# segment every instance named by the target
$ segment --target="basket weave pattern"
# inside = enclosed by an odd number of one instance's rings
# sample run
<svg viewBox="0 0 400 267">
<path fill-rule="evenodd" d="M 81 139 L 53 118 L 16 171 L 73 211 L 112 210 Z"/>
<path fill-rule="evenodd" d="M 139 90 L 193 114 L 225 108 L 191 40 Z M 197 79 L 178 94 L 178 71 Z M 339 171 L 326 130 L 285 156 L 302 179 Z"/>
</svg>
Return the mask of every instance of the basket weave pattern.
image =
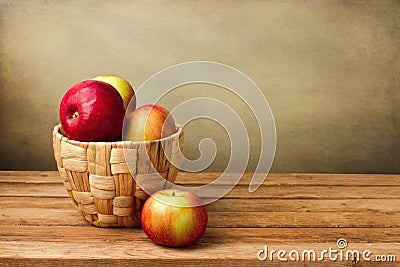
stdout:
<svg viewBox="0 0 400 267">
<path fill-rule="evenodd" d="M 80 142 L 68 139 L 60 133 L 60 124 L 53 128 L 53 142 L 54 154 L 59 172 L 63 180 L 64 186 L 75 205 L 89 223 L 97 226 L 104 227 L 114 226 L 121 227 L 132 227 L 140 225 L 141 210 L 148 194 L 138 186 L 134 179 L 145 180 L 156 172 L 169 181 L 173 183 L 178 173 L 178 168 L 169 162 L 168 157 L 173 162 L 179 162 L 180 155 L 179 150 L 183 148 L 183 129 L 179 126 L 177 132 L 169 137 L 160 140 L 143 142 L 129 142 L 125 141 L 113 142 Z M 126 159 L 133 162 L 129 162 L 129 170 Z"/>
</svg>

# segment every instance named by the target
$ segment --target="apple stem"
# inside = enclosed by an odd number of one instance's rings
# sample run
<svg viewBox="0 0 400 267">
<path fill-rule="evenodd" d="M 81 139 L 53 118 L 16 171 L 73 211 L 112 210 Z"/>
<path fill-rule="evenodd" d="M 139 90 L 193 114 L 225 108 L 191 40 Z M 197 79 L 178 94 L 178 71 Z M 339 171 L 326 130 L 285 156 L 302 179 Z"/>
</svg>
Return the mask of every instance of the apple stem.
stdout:
<svg viewBox="0 0 400 267">
<path fill-rule="evenodd" d="M 175 191 L 173 191 L 172 194 L 172 196 L 175 196 Z"/>
</svg>

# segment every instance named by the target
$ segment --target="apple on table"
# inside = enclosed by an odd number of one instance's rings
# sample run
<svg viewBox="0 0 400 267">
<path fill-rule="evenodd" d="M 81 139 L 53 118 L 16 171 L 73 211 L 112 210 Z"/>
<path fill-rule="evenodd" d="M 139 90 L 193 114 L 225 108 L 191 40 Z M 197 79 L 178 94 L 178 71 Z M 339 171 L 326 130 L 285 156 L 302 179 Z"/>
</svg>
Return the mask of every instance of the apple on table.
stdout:
<svg viewBox="0 0 400 267">
<path fill-rule="evenodd" d="M 142 227 L 146 235 L 154 242 L 161 245 L 173 247 L 182 247 L 190 245 L 199 240 L 206 230 L 208 219 L 206 208 L 202 203 L 201 199 L 195 193 L 173 189 L 165 189 L 152 194 L 146 201 L 142 209 L 141 218 Z"/>
</svg>

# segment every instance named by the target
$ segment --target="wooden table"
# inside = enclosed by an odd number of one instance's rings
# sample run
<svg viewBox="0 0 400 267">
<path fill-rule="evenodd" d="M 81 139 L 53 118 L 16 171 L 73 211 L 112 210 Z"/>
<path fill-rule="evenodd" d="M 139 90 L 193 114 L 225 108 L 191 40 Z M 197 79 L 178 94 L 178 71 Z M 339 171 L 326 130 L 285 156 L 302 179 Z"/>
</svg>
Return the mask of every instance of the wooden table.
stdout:
<svg viewBox="0 0 400 267">
<path fill-rule="evenodd" d="M 36 266 L 101 266 L 105 265 L 126 266 L 140 265 L 197 266 L 205 265 L 242 266 L 266 266 L 283 264 L 276 252 L 264 261 L 258 260 L 265 258 L 265 245 L 269 252 L 282 250 L 280 257 L 288 260 L 287 266 L 297 265 L 342 266 L 356 265 L 383 266 L 398 266 L 393 262 L 366 262 L 360 255 L 355 262 L 350 255 L 357 250 L 361 253 L 369 250 L 372 254 L 366 253 L 367 259 L 376 260 L 377 256 L 388 261 L 393 261 L 393 255 L 400 266 L 400 175 L 322 174 L 270 174 L 264 184 L 253 194 L 246 190 L 251 175 L 245 175 L 235 189 L 222 199 L 208 205 L 209 223 L 205 235 L 194 245 L 181 249 L 168 248 L 153 244 L 140 229 L 100 228 L 89 225 L 74 207 L 65 190 L 57 172 L 15 171 L 0 171 L 0 265 Z M 218 173 L 202 173 L 196 174 L 180 173 L 177 179 L 178 184 L 204 184 L 218 177 Z M 336 261 L 330 260 L 327 252 L 323 261 L 318 262 L 322 251 L 331 248 L 331 258 L 338 257 Z M 341 238 L 347 240 L 347 248 L 339 249 L 336 241 Z M 314 262 L 313 250 L 318 261 Z M 299 261 L 293 261 L 288 254 L 295 260 L 299 255 Z M 342 252 L 343 260 L 339 260 Z M 345 260 L 348 254 L 349 261 Z"/>
</svg>

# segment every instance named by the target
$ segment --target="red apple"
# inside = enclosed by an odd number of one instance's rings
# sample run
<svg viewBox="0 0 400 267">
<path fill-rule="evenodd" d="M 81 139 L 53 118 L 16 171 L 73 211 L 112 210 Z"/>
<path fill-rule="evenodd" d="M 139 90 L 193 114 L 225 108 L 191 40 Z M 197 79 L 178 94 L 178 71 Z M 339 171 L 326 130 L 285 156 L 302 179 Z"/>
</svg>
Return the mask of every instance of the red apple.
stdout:
<svg viewBox="0 0 400 267">
<path fill-rule="evenodd" d="M 155 193 L 147 199 L 142 209 L 141 218 L 142 227 L 146 235 L 154 242 L 161 245 L 175 247 L 181 247 L 189 245 L 199 240 L 206 230 L 208 219 L 207 211 L 200 198 L 195 194 L 191 192 L 187 192 L 174 189 L 166 189 Z"/>
<path fill-rule="evenodd" d="M 171 135 L 176 132 L 176 127 L 174 119 L 169 114 L 168 110 L 158 105 L 153 105 L 149 104 L 141 107 L 133 111 L 126 117 L 124 125 L 124 139 L 128 141 L 140 141 L 157 140 Z"/>
<path fill-rule="evenodd" d="M 122 128 L 125 112 L 123 101 L 120 95 L 113 86 L 101 81 L 87 80 L 79 83 L 70 88 L 66 93 L 62 99 L 59 112 L 61 125 L 67 137 L 74 140 L 81 141 L 116 141 L 121 139 Z"/>
</svg>

